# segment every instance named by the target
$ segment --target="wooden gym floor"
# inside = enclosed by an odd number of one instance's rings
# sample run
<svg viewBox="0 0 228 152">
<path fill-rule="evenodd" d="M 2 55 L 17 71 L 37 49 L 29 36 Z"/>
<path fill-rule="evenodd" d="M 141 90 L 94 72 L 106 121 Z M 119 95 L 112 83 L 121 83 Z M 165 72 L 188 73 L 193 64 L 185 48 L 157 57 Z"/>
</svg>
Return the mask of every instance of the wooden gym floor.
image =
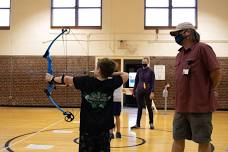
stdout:
<svg viewBox="0 0 228 152">
<path fill-rule="evenodd" d="M 29 151 L 36 152 L 44 151 L 49 152 L 76 152 L 78 151 L 79 121 L 79 109 L 69 109 L 76 117 L 74 121 L 70 123 L 64 121 L 63 116 L 56 108 L 32 108 L 0 107 L 0 114 L 1 112 L 0 121 L 1 122 L 0 129 L 0 152 L 25 152 Z M 114 139 L 111 143 L 111 152 L 124 152 L 129 151 L 148 152 L 169 152 L 172 145 L 172 122 L 174 111 L 169 111 L 165 113 L 161 109 L 154 115 L 155 130 L 149 130 L 148 115 L 144 110 L 142 118 L 142 128 L 137 130 L 130 130 L 129 127 L 135 124 L 137 108 L 126 108 L 122 110 L 121 121 L 121 131 L 123 136 L 122 139 Z M 212 142 L 215 146 L 215 152 L 228 152 L 228 112 L 218 111 L 213 114 L 213 122 L 214 128 L 212 138 Z M 186 148 L 185 152 L 197 152 L 197 144 L 187 140 L 186 144 Z"/>
</svg>

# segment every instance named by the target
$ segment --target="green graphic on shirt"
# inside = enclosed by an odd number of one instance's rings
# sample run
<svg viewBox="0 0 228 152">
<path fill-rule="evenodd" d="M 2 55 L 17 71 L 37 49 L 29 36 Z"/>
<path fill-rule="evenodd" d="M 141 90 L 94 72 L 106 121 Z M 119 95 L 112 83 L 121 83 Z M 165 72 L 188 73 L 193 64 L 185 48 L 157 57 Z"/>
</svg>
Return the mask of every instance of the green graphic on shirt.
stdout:
<svg viewBox="0 0 228 152">
<path fill-rule="evenodd" d="M 99 92 L 93 92 L 91 93 L 86 95 L 85 98 L 91 105 L 93 109 L 101 108 L 103 109 L 106 105 L 107 103 L 111 98 L 112 97 L 107 95 L 109 94 Z"/>
</svg>

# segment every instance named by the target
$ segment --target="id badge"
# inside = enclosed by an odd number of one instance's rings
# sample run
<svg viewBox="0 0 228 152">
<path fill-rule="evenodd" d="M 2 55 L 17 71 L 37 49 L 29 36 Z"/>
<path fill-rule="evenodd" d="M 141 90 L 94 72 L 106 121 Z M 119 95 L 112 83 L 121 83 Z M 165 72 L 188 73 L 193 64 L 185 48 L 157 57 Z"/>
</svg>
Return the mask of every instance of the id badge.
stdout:
<svg viewBox="0 0 228 152">
<path fill-rule="evenodd" d="M 187 69 L 183 69 L 183 75 L 189 75 L 189 71 L 191 70 Z"/>
<path fill-rule="evenodd" d="M 146 89 L 146 85 L 144 81 L 143 86 L 143 88 Z"/>
</svg>

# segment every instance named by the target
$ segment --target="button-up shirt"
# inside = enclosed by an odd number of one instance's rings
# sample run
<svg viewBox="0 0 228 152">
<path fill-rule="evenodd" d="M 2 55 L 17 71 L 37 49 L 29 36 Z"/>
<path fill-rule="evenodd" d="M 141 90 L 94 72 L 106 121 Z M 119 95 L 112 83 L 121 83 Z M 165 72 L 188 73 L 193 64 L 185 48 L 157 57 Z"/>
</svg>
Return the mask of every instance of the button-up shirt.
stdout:
<svg viewBox="0 0 228 152">
<path fill-rule="evenodd" d="M 210 73 L 215 70 L 219 69 L 219 64 L 213 49 L 208 45 L 200 42 L 195 44 L 190 48 L 185 50 L 183 47 L 179 49 L 179 52 L 176 58 L 176 74 L 175 72 L 176 80 L 176 112 L 190 112 L 194 113 L 211 112 L 216 110 L 218 104 L 212 89 L 212 82 L 210 78 Z"/>
</svg>

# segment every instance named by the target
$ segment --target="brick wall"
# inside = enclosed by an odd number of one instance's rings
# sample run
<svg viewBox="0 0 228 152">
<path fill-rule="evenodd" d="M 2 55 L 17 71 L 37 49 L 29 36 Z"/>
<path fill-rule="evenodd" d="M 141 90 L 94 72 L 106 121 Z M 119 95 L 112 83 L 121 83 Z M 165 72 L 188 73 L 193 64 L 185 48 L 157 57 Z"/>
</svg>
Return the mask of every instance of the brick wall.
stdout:
<svg viewBox="0 0 228 152">
<path fill-rule="evenodd" d="M 47 72 L 47 66 L 46 62 L 42 57 L 32 56 L 0 56 L 0 106 L 53 106 L 47 98 L 43 91 L 47 84 L 44 80 L 45 73 Z M 56 73 L 56 75 L 60 75 L 63 73 L 70 75 L 82 75 L 89 71 L 94 69 L 95 63 L 95 57 L 93 56 L 88 57 L 82 56 L 71 56 L 66 58 L 65 56 L 59 56 L 53 58 L 53 62 Z M 162 91 L 166 81 L 171 84 L 171 88 L 169 90 L 168 104 L 168 108 L 174 108 L 175 95 L 174 82 L 174 76 L 175 66 L 174 68 L 175 58 L 173 57 L 151 57 L 151 66 L 160 64 L 166 66 L 166 80 L 164 81 L 156 81 L 156 106 L 159 108 L 164 108 L 164 99 L 162 96 Z M 80 92 L 70 87 L 69 88 L 63 87 L 57 87 L 57 90 L 54 91 L 53 96 L 60 105 L 64 107 L 80 107 Z M 219 97 L 220 109 L 228 109 L 228 58 L 219 58 L 221 66 L 223 78 L 218 90 L 220 95 Z"/>
<path fill-rule="evenodd" d="M 166 80 L 162 81 L 161 80 L 157 81 L 156 82 L 156 98 L 155 103 L 156 101 L 156 107 L 160 108 L 164 108 L 164 103 L 165 101 L 163 97 L 162 96 L 162 92 L 164 88 L 165 82 L 169 82 L 171 84 L 171 88 L 169 90 L 168 104 L 168 108 L 174 109 L 175 95 L 174 79 L 175 69 L 174 65 L 175 63 L 175 58 L 173 57 L 150 57 L 151 67 L 153 67 L 153 65 L 165 65 L 166 71 L 165 76 L 166 74 Z M 218 89 L 219 95 L 219 99 L 218 97 L 219 103 L 219 109 L 228 109 L 228 58 L 222 57 L 224 58 L 218 58 L 218 59 L 220 63 L 222 74 L 222 81 Z"/>
<path fill-rule="evenodd" d="M 33 56 L 0 56 L 0 78 L 0 105 L 3 106 L 52 106 L 43 91 L 47 84 L 44 80 L 45 73 L 47 72 L 47 65 L 46 60 L 41 57 Z M 63 73 L 70 75 L 81 75 L 85 74 L 89 71 L 94 69 L 95 57 L 81 57 L 83 56 L 71 57 L 59 56 L 53 58 L 53 64 L 56 75 L 60 75 Z M 53 98 L 62 106 L 71 107 L 76 107 L 80 106 L 80 92 L 70 87 L 69 88 L 63 87 L 57 87 L 53 94 Z"/>
<path fill-rule="evenodd" d="M 172 108 L 173 110 L 174 106 L 175 96 L 174 83 L 175 77 L 174 79 L 175 74 L 174 76 L 175 67 L 174 66 L 175 62 L 175 58 L 173 57 L 151 57 L 150 60 L 150 66 L 153 68 L 154 65 L 165 65 L 165 72 L 166 80 L 156 80 L 155 85 L 155 97 L 156 95 L 155 103 L 157 108 L 164 108 L 165 99 L 162 97 L 162 93 L 166 82 L 169 82 L 171 87 L 169 90 L 168 104 L 168 108 Z"/>
</svg>

